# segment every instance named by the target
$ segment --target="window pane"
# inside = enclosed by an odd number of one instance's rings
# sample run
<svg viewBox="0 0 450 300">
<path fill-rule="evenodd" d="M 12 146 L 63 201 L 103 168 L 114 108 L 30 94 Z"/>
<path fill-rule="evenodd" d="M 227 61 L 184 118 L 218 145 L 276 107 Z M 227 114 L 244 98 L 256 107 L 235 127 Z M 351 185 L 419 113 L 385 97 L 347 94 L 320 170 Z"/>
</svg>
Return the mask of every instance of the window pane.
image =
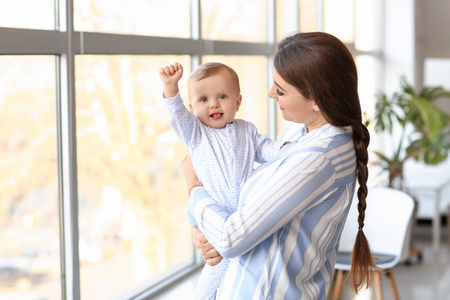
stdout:
<svg viewBox="0 0 450 300">
<path fill-rule="evenodd" d="M 380 90 L 381 86 L 381 82 L 380 77 L 382 65 L 381 60 L 375 57 L 371 56 L 367 56 L 357 56 L 355 60 L 358 70 L 358 91 L 360 99 L 362 111 L 368 114 L 368 116 L 372 116 L 375 105 L 376 99 L 376 93 Z"/>
<path fill-rule="evenodd" d="M 57 162 L 56 97 L 55 74 L 55 58 L 51 56 L 0 56 L 0 129 L 0 278 L 0 299 L 61 299 L 60 249 Z"/>
<path fill-rule="evenodd" d="M 378 50 L 381 48 L 381 41 L 380 37 L 381 35 L 380 31 L 382 27 L 380 23 L 381 18 L 380 17 L 380 12 L 381 8 L 378 0 L 368 0 L 364 1 L 356 1 L 356 11 L 355 16 L 356 20 L 355 33 L 355 46 L 357 50 L 365 51 Z"/>
<path fill-rule="evenodd" d="M 202 20 L 201 24 L 202 36 L 204 39 L 227 40 L 251 42 L 265 42 L 267 39 L 267 21 L 268 17 L 267 8 L 267 0 L 217 0 L 215 1 L 201 1 L 201 12 Z"/>
<path fill-rule="evenodd" d="M 166 0 L 162 1 L 128 0 L 74 0 L 74 28 L 78 31 L 98 32 L 145 35 L 177 37 L 190 37 L 190 0 Z"/>
<path fill-rule="evenodd" d="M 280 41 L 284 37 L 294 32 L 298 31 L 298 15 L 299 13 L 296 4 L 296 0 L 279 0 L 275 1 L 276 25 L 276 41 Z"/>
<path fill-rule="evenodd" d="M 159 67 L 177 61 L 182 63 L 187 73 L 191 64 L 188 56 L 106 56 L 76 56 L 76 103 L 79 212 L 79 237 L 81 290 L 82 299 L 95 299 L 128 298 L 140 288 L 147 288 L 161 277 L 193 263 L 194 254 L 191 231 L 186 212 L 188 202 L 185 185 L 179 174 L 179 163 L 187 151 L 170 127 L 168 115 L 162 103 L 162 84 L 159 77 Z M 186 86 L 186 74 L 180 82 L 180 86 Z"/>
<path fill-rule="evenodd" d="M 354 18 L 353 11 L 353 0 L 324 0 L 324 26 L 325 32 L 329 33 L 334 35 L 343 41 L 348 43 L 353 42 L 354 26 L 353 22 Z"/>
<path fill-rule="evenodd" d="M 278 0 L 280 1 L 275 1 L 276 8 L 275 9 L 276 16 L 275 21 L 276 19 L 276 41 L 278 41 L 282 39 L 285 35 L 286 30 L 284 24 L 284 17 L 283 19 L 285 5 L 285 1 L 283 0 Z"/>
<path fill-rule="evenodd" d="M 300 16 L 300 31 L 303 32 L 309 32 L 316 31 L 318 30 L 317 11 L 317 0 L 300 0 L 299 2 Z"/>
<path fill-rule="evenodd" d="M 31 29 L 48 29 L 50 30 L 55 29 L 55 0 L 0 0 L 0 27 L 28 28 Z"/>
<path fill-rule="evenodd" d="M 224 63 L 234 69 L 238 75 L 241 89 L 242 101 L 239 111 L 236 115 L 236 118 L 244 119 L 253 123 L 258 129 L 260 133 L 268 134 L 268 110 L 267 69 L 268 62 L 266 56 L 203 56 L 203 63 L 213 61 Z"/>
<path fill-rule="evenodd" d="M 285 129 L 287 124 L 287 121 L 283 118 L 281 110 L 279 109 L 279 105 L 280 104 L 276 103 L 276 124 L 277 128 L 276 129 L 276 133 L 277 139 L 280 138 L 280 137 Z"/>
</svg>

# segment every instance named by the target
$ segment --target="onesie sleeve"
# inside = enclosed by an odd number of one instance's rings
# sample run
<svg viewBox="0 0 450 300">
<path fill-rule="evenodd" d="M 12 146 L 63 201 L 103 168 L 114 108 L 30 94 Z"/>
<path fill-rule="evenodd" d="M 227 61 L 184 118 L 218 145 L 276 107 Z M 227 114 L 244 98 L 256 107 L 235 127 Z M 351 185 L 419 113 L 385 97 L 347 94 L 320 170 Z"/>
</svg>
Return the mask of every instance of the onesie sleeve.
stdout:
<svg viewBox="0 0 450 300">
<path fill-rule="evenodd" d="M 259 163 L 264 163 L 268 161 L 275 156 L 282 146 L 284 142 L 280 140 L 278 141 L 274 141 L 266 135 L 259 133 L 255 125 L 247 121 L 248 125 L 247 126 L 253 141 L 255 149 L 255 161 Z"/>
<path fill-rule="evenodd" d="M 179 93 L 174 97 L 165 99 L 163 95 L 163 101 L 169 114 L 170 122 L 170 126 L 181 140 L 184 143 L 189 147 L 196 145 L 200 139 L 201 133 L 201 122 L 196 118 L 194 114 L 188 110 L 187 110 Z"/>
</svg>

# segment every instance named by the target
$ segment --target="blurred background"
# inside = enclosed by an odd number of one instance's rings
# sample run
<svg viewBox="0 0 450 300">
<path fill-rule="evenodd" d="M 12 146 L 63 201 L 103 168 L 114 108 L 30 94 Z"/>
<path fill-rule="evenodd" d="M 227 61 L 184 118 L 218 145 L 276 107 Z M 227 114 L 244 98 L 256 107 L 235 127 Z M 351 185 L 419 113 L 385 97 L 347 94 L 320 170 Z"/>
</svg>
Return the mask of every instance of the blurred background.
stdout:
<svg viewBox="0 0 450 300">
<path fill-rule="evenodd" d="M 358 66 L 360 97 L 363 110 L 369 118 L 374 114 L 377 92 L 393 93 L 399 88 L 401 75 L 417 88 L 429 84 L 450 88 L 450 2 L 446 0 L 131 0 L 0 0 L 0 299 L 114 299 L 147 298 L 201 267 L 202 263 L 194 249 L 186 213 L 187 194 L 177 166 L 187 150 L 171 130 L 167 114 L 161 102 L 162 88 L 158 73 L 159 67 L 178 61 L 185 67 L 185 73 L 180 83 L 181 95 L 187 100 L 187 79 L 192 69 L 206 61 L 220 61 L 233 67 L 240 77 L 243 102 L 237 117 L 252 121 L 260 131 L 276 139 L 286 126 L 273 101 L 266 96 L 271 82 L 272 58 L 277 40 L 293 32 L 324 31 L 333 34 L 345 42 L 354 55 Z M 389 135 L 373 135 L 372 149 L 388 149 L 392 147 Z M 372 184 L 384 182 L 387 175 L 374 165 Z M 442 110 L 448 110 L 450 105 L 446 102 L 441 104 Z"/>
</svg>

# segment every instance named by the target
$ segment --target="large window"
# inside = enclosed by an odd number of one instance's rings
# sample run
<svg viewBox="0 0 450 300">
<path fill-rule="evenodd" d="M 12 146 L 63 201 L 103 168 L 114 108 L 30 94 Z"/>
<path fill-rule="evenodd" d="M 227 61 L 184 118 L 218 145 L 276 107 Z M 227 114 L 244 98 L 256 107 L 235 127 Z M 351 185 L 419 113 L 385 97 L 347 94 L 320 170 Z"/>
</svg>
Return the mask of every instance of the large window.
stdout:
<svg viewBox="0 0 450 300">
<path fill-rule="evenodd" d="M 171 130 L 165 108 L 161 105 L 162 87 L 158 73 L 161 66 L 177 61 L 183 64 L 185 73 L 180 83 L 180 91 L 187 105 L 187 79 L 192 69 L 206 61 L 218 61 L 231 65 L 239 75 L 243 102 L 237 117 L 252 121 L 261 132 L 275 138 L 283 129 L 284 123 L 276 108 L 276 103 L 267 97 L 272 72 L 271 61 L 276 41 L 294 31 L 329 31 L 345 41 L 355 55 L 360 73 L 361 99 L 364 107 L 371 108 L 374 91 L 379 88 L 380 52 L 376 29 L 378 1 L 366 1 L 368 6 L 356 6 L 360 2 L 323 0 L 269 0 L 229 1 L 177 0 L 165 1 L 137 0 L 64 0 L 24 0 L 10 1 L 0 0 L 0 223 L 0 299 L 148 299 L 167 285 L 199 268 L 202 264 L 192 244 L 191 230 L 186 214 L 187 194 L 177 166 L 187 150 Z"/>
</svg>

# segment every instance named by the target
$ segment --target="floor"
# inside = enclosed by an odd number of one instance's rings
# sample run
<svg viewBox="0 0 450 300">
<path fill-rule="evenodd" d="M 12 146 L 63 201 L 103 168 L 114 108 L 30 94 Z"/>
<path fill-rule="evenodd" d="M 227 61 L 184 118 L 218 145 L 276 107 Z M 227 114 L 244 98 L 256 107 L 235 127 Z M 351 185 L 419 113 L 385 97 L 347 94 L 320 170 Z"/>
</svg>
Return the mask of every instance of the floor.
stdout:
<svg viewBox="0 0 450 300">
<path fill-rule="evenodd" d="M 415 232 L 414 239 L 415 247 L 422 249 L 422 259 L 420 262 L 417 257 L 413 259 L 409 265 L 403 264 L 396 266 L 393 270 L 401 300 L 450 300 L 450 236 L 447 232 L 446 226 L 442 226 L 441 237 L 441 247 L 438 255 L 433 254 L 431 237 L 432 235 L 432 229 L 431 224 L 418 224 Z M 188 279 L 180 283 L 175 287 L 152 299 L 160 300 L 183 299 L 192 299 L 192 297 L 199 274 L 197 273 Z M 339 300 L 375 300 L 375 294 L 373 290 L 360 291 L 359 296 L 353 293 L 345 281 Z M 383 295 L 385 300 L 390 300 L 394 299 L 389 281 L 386 276 L 382 276 Z"/>
</svg>

